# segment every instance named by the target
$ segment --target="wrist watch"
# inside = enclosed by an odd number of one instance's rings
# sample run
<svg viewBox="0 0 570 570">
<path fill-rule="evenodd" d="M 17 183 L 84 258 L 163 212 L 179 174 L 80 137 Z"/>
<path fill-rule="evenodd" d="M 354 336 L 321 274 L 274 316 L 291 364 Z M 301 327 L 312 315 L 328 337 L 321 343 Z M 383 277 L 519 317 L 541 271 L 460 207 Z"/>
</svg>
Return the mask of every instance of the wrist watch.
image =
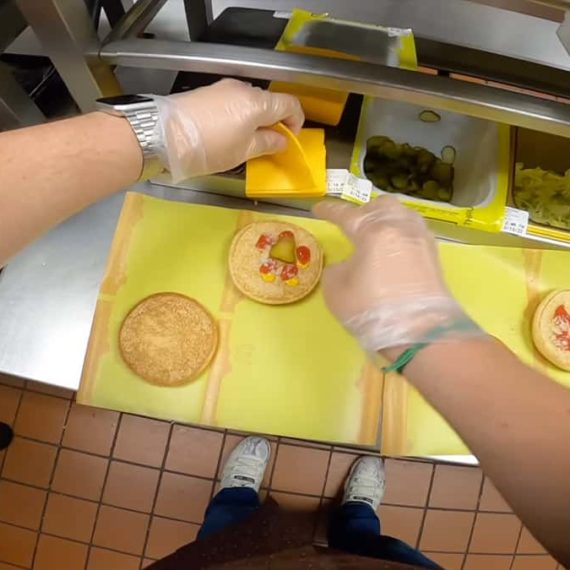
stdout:
<svg viewBox="0 0 570 570">
<path fill-rule="evenodd" d="M 160 152 L 164 145 L 157 104 L 151 97 L 139 95 L 121 95 L 119 96 L 96 99 L 96 110 L 116 116 L 125 118 L 129 123 L 140 145 L 143 156 L 143 165 L 139 181 L 146 180 L 160 173 L 165 169 L 160 158 Z"/>
</svg>

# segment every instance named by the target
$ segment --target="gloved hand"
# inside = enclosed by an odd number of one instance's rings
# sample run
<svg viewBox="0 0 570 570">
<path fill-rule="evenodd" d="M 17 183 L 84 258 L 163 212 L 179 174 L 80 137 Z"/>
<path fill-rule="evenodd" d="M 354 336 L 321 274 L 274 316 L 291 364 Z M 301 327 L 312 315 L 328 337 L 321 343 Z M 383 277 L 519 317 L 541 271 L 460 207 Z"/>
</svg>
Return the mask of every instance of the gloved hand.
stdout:
<svg viewBox="0 0 570 570">
<path fill-rule="evenodd" d="M 153 96 L 157 104 L 165 143 L 161 153 L 162 161 L 176 183 L 187 178 L 228 170 L 251 158 L 284 150 L 288 141 L 269 127 L 280 121 L 286 124 L 294 133 L 298 133 L 304 121 L 304 115 L 299 101 L 291 95 L 270 92 L 233 79 L 224 79 L 212 85 L 187 92 L 168 96 Z"/>
<path fill-rule="evenodd" d="M 339 200 L 326 200 L 316 205 L 313 211 L 317 216 L 338 224 L 355 246 L 353 255 L 346 260 L 325 269 L 322 281 L 325 299 L 330 309 L 341 322 L 361 343 L 365 349 L 372 351 L 424 342 L 440 341 L 463 336 L 478 336 L 484 334 L 465 314 L 446 286 L 440 267 L 435 240 L 421 216 L 403 205 L 393 196 L 381 196 L 361 208 Z"/>
</svg>

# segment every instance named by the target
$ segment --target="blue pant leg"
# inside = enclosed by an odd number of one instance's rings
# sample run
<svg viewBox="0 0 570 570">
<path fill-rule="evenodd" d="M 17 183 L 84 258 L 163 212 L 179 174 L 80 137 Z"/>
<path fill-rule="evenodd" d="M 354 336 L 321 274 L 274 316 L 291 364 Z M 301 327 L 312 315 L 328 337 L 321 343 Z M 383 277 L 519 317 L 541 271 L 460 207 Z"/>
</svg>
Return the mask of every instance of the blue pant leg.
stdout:
<svg viewBox="0 0 570 570">
<path fill-rule="evenodd" d="M 223 488 L 212 500 L 207 508 L 204 521 L 197 537 L 198 541 L 227 527 L 241 522 L 258 509 L 260 505 L 259 497 L 257 493 L 254 489 L 247 487 Z"/>
<path fill-rule="evenodd" d="M 400 540 L 387 536 L 380 535 L 380 521 L 371 506 L 363 503 L 349 502 L 340 507 L 334 514 L 330 522 L 328 533 L 329 547 L 363 556 L 403 563 L 411 564 L 425 568 L 436 570 L 441 570 L 441 567 L 430 560 L 420 552 Z"/>
</svg>

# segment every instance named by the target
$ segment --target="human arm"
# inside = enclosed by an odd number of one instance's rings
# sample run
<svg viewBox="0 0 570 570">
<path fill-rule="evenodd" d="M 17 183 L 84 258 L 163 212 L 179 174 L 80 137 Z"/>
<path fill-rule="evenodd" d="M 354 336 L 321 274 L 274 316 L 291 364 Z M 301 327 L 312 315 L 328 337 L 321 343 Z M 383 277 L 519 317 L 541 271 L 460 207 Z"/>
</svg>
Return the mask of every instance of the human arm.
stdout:
<svg viewBox="0 0 570 570">
<path fill-rule="evenodd" d="M 478 339 L 464 339 L 457 342 L 435 343 L 420 351 L 405 369 L 406 377 L 449 422 L 477 457 L 483 469 L 519 517 L 538 540 L 563 564 L 570 565 L 570 546 L 568 542 L 568 531 L 570 527 L 570 454 L 567 450 L 570 439 L 570 391 L 525 365 L 503 345 L 495 339 L 485 337 Z"/>
<path fill-rule="evenodd" d="M 341 203 L 323 203 L 316 208 L 316 214 L 340 225 L 355 244 L 355 252 L 350 259 L 327 269 L 323 276 L 324 293 L 329 307 L 369 351 L 378 351 L 393 361 L 409 346 L 426 340 L 434 329 L 447 330 L 418 352 L 405 369 L 406 377 L 448 421 L 478 458 L 482 467 L 527 527 L 564 564 L 570 563 L 570 547 L 566 537 L 570 524 L 570 454 L 563 451 L 570 440 L 570 391 L 521 363 L 505 346 L 482 331 L 474 324 L 457 328 L 457 323 L 470 323 L 443 281 L 433 238 L 418 215 L 398 203 L 393 197 L 386 196 L 360 209 Z"/>
<path fill-rule="evenodd" d="M 9 257 L 35 238 L 73 214 L 93 203 L 133 183 L 137 179 L 142 167 L 142 154 L 135 135 L 126 120 L 101 113 L 91 113 L 86 115 L 42 125 L 0 133 L 0 158 L 2 165 L 0 172 L 0 268 Z"/>
<path fill-rule="evenodd" d="M 99 112 L 0 134 L 0 267 L 16 252 L 44 232 L 89 205 L 136 182 L 142 170 L 142 152 L 132 129 L 125 119 Z M 269 127 L 282 120 L 295 132 L 300 129 L 304 118 L 299 102 L 292 96 L 268 92 L 234 80 L 224 80 L 211 86 L 168 97 L 157 97 L 164 144 L 160 154 L 162 163 L 176 180 L 226 170 L 252 157 L 281 150 L 287 141 Z"/>
</svg>

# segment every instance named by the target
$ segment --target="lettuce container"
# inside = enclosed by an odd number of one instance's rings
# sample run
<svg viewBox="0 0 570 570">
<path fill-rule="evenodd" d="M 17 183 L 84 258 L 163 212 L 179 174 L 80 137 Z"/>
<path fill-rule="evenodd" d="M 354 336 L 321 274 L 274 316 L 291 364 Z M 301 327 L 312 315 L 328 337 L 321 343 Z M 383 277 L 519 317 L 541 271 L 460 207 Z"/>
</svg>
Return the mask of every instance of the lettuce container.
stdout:
<svg viewBox="0 0 570 570">
<path fill-rule="evenodd" d="M 570 139 L 527 129 L 519 128 L 514 130 L 516 141 L 516 159 L 515 172 L 509 204 L 514 207 L 529 210 L 529 222 L 525 235 L 529 239 L 566 248 L 570 247 L 570 228 L 566 229 L 547 221 L 549 217 L 563 214 L 567 220 L 570 191 Z M 535 207 L 525 208 L 525 203 L 529 197 Z M 519 195 L 517 200 L 516 195 L 526 187 L 528 196 Z M 517 189 L 517 181 L 520 185 L 525 180 Z"/>
</svg>

